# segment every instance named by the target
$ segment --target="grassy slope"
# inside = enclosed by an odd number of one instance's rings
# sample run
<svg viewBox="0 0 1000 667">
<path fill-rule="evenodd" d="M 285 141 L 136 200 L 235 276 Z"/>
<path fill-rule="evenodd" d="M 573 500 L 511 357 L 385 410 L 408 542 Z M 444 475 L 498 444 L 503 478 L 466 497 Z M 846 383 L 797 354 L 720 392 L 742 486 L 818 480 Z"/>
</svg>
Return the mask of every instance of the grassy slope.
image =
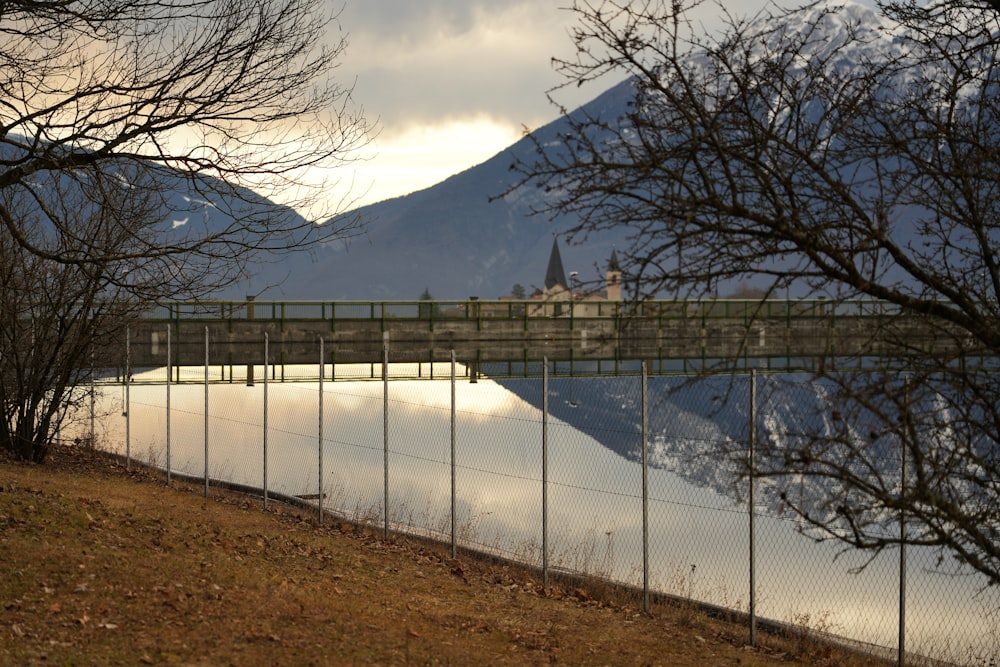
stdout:
<svg viewBox="0 0 1000 667">
<path fill-rule="evenodd" d="M 468 557 L 452 560 L 448 548 L 399 537 L 385 541 L 363 529 L 347 524 L 317 526 L 313 515 L 280 506 L 263 513 L 259 499 L 216 491 L 206 500 L 198 487 L 165 488 L 160 477 L 126 470 L 108 459 L 74 449 L 61 449 L 45 467 L 0 462 L 0 665 L 62 664 L 307 665 L 402 664 L 489 665 L 563 664 L 672 665 L 870 664 L 869 660 L 842 656 L 819 643 L 797 639 L 764 638 L 764 648 L 745 648 L 746 629 L 708 619 L 691 610 L 656 606 L 650 615 L 639 614 L 636 601 L 610 591 L 563 583 L 545 591 L 530 571 Z"/>
</svg>

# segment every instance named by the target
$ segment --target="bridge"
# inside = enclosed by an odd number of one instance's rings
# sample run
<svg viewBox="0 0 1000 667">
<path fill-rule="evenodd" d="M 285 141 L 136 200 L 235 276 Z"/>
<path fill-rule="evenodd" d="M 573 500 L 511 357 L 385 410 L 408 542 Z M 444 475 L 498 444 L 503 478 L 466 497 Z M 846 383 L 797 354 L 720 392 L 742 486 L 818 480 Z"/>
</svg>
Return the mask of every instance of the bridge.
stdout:
<svg viewBox="0 0 1000 667">
<path fill-rule="evenodd" d="M 418 301 L 247 301 L 167 302 L 129 329 L 129 367 L 165 367 L 169 342 L 171 366 L 191 366 L 218 365 L 233 378 L 233 368 L 264 364 L 266 340 L 268 363 L 280 369 L 294 365 L 318 365 L 322 340 L 324 364 L 380 364 L 386 355 L 391 363 L 431 364 L 450 361 L 452 354 L 474 374 L 483 369 L 493 374 L 526 375 L 545 358 L 571 374 L 634 372 L 644 360 L 652 373 L 688 372 L 722 366 L 790 371 L 812 369 L 839 359 L 863 364 L 892 355 L 941 353 L 949 348 L 948 338 L 913 317 L 903 318 L 891 304 L 870 301 L 780 300 L 653 300 L 641 302 L 504 300 Z"/>
</svg>

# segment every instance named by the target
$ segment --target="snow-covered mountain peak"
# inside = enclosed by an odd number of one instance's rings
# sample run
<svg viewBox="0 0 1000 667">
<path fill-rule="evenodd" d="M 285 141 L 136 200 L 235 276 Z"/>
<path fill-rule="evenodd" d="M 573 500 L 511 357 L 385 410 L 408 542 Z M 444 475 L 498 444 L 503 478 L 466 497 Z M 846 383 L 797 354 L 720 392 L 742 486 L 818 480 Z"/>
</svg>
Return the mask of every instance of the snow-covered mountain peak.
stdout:
<svg viewBox="0 0 1000 667">
<path fill-rule="evenodd" d="M 785 48 L 789 44 L 802 43 L 801 56 L 813 55 L 826 60 L 837 53 L 837 63 L 844 64 L 865 59 L 862 52 L 868 51 L 873 52 L 887 48 L 898 28 L 875 10 L 852 0 L 823 0 L 782 17 L 780 22 L 776 23 L 773 17 L 762 18 L 751 25 L 751 30 L 761 35 L 764 39 L 762 45 L 765 51 L 771 52 Z"/>
</svg>

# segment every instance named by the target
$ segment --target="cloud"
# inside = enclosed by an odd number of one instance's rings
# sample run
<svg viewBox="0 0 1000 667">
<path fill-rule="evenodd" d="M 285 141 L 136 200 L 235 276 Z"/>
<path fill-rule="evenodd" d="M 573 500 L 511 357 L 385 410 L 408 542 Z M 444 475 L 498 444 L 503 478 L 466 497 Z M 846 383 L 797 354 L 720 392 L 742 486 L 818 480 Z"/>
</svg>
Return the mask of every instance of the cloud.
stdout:
<svg viewBox="0 0 1000 667">
<path fill-rule="evenodd" d="M 401 2 L 397 0 L 366 0 L 347 4 L 341 18 L 348 32 L 358 35 L 375 34 L 390 40 L 411 44 L 434 41 L 441 36 L 453 35 L 477 30 L 483 23 L 492 24 L 503 23 L 510 12 L 536 7 L 546 13 L 556 5 L 528 0 L 425 0 L 419 3 Z"/>
<path fill-rule="evenodd" d="M 551 2 L 497 2 L 437 1 L 412 3 L 377 0 L 347 5 L 340 19 L 350 42 L 341 71 L 356 77 L 355 96 L 386 130 L 394 125 L 433 124 L 485 114 L 519 127 L 555 117 L 556 111 L 545 98 L 545 91 L 559 80 L 548 64 L 555 49 L 570 46 L 564 32 L 572 16 Z"/>
<path fill-rule="evenodd" d="M 428 187 L 485 160 L 520 138 L 524 127 L 535 128 L 555 118 L 559 112 L 545 97 L 545 92 L 559 81 L 549 62 L 556 49 L 569 49 L 568 26 L 573 17 L 556 3 L 531 0 L 431 0 L 414 4 L 392 0 L 353 0 L 345 5 L 338 18 L 349 44 L 337 71 L 342 83 L 354 83 L 353 95 L 370 120 L 378 120 L 379 136 L 364 152 L 365 159 L 340 172 L 344 187 L 349 183 L 359 205 Z"/>
<path fill-rule="evenodd" d="M 343 85 L 354 83 L 354 100 L 363 107 L 367 119 L 378 122 L 380 133 L 375 143 L 364 151 L 370 159 L 356 164 L 340 176 L 353 185 L 357 205 L 422 189 L 489 158 L 521 136 L 522 128 L 535 129 L 557 117 L 558 111 L 545 94 L 562 81 L 550 64 L 553 57 L 572 58 L 574 47 L 569 33 L 578 17 L 565 7 L 570 3 L 532 0 L 424 0 L 416 3 L 397 0 L 345 0 L 329 0 L 333 11 L 341 10 L 338 19 L 349 44 L 337 71 Z M 590 100 L 621 79 L 623 73 L 579 88 L 572 86 L 556 94 L 559 103 L 571 109 Z M 696 24 L 709 30 L 720 25 L 722 10 L 710 1 L 700 5 L 694 16 Z M 747 17 L 765 6 L 767 0 L 746 0 L 733 12 Z"/>
<path fill-rule="evenodd" d="M 359 204 L 376 202 L 432 186 L 467 168 L 485 161 L 521 137 L 510 124 L 482 115 L 436 123 L 412 124 L 395 127 L 376 140 L 371 159 L 357 163 L 350 168 L 350 176 L 357 193 L 363 195 Z"/>
</svg>

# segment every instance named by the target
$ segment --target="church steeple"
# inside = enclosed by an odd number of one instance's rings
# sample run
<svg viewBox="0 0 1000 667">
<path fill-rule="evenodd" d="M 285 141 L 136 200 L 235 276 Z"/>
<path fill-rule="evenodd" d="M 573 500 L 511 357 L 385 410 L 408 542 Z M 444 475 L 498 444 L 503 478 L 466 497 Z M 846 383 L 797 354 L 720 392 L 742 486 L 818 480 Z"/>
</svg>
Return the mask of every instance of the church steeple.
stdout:
<svg viewBox="0 0 1000 667">
<path fill-rule="evenodd" d="M 547 292 L 553 289 L 558 285 L 565 290 L 568 286 L 556 236 L 554 234 L 553 243 L 545 278 L 544 286 Z"/>
<path fill-rule="evenodd" d="M 615 272 L 620 274 L 621 272 L 616 252 L 616 249 L 613 248 L 609 261 L 607 269 L 607 273 Z"/>
<path fill-rule="evenodd" d="M 607 299 L 613 301 L 620 301 L 622 288 L 621 279 L 622 274 L 615 249 L 613 249 L 608 263 L 606 274 L 606 291 Z"/>
</svg>

